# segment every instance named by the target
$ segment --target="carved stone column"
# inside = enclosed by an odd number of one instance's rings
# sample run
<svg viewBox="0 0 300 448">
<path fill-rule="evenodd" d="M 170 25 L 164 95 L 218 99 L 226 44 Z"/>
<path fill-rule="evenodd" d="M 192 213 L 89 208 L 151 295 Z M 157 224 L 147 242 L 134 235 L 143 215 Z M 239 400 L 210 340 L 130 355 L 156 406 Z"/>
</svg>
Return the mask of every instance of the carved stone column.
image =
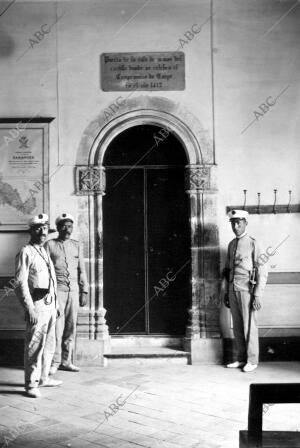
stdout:
<svg viewBox="0 0 300 448">
<path fill-rule="evenodd" d="M 103 359 L 103 353 L 110 350 L 110 338 L 105 317 L 106 311 L 103 305 L 103 238 L 102 199 L 105 194 L 105 169 L 102 167 L 76 166 L 76 193 L 79 195 L 89 195 L 89 230 L 90 276 L 91 280 L 90 289 L 90 308 L 89 312 L 90 334 L 90 339 L 99 341 L 100 345 L 91 345 L 88 347 L 81 342 L 82 349 L 81 356 L 90 360 L 91 355 L 95 360 Z"/>
<path fill-rule="evenodd" d="M 191 306 L 189 310 L 190 318 L 190 322 L 187 328 L 186 338 L 199 338 L 205 332 L 205 328 L 200 324 L 203 320 L 201 315 L 202 311 L 200 304 L 204 292 L 203 275 L 203 269 L 201 257 L 201 241 L 202 233 L 201 210 L 201 205 L 204 189 L 209 187 L 209 181 L 210 169 L 202 166 L 190 165 L 186 167 L 185 176 L 185 184 L 186 192 L 190 198 L 190 217 L 191 239 L 191 275 L 192 295 Z"/>
<path fill-rule="evenodd" d="M 102 198 L 105 193 L 104 188 L 101 194 L 98 194 L 96 198 L 96 215 L 98 220 L 96 232 L 96 245 L 97 263 L 96 261 L 97 277 L 96 293 L 97 301 L 96 306 L 95 321 L 95 339 L 107 339 L 109 336 L 108 328 L 105 317 L 106 311 L 104 307 L 103 294 L 103 226 L 102 203 Z"/>
<path fill-rule="evenodd" d="M 191 306 L 189 310 L 190 320 L 186 331 L 185 348 L 191 352 L 191 363 L 219 359 L 220 351 L 218 346 L 216 355 L 213 351 L 212 344 L 208 340 L 218 337 L 218 291 L 219 253 L 216 211 L 216 194 L 215 181 L 212 177 L 212 170 L 216 167 L 201 165 L 188 165 L 186 169 L 185 177 L 186 183 L 186 191 L 190 198 L 191 254 L 191 277 L 192 293 Z"/>
<path fill-rule="evenodd" d="M 89 280 L 89 287 L 88 302 L 86 306 L 82 308 L 79 308 L 77 323 L 77 337 L 87 339 L 94 339 L 95 326 L 94 311 L 94 290 L 93 286 L 94 282 L 94 270 L 91 261 L 89 230 L 89 209 L 91 197 L 82 195 L 78 199 L 78 212 L 77 219 L 78 235 L 83 251 L 85 269 Z"/>
</svg>

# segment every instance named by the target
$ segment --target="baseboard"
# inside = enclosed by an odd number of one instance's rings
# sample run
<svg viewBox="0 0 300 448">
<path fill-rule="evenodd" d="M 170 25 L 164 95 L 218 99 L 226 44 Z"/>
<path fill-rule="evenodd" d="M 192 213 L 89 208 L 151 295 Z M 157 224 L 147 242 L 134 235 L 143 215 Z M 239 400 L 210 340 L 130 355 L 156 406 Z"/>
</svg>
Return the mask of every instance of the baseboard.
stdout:
<svg viewBox="0 0 300 448">
<path fill-rule="evenodd" d="M 192 352 L 192 364 L 201 364 L 206 363 L 213 364 L 228 363 L 235 359 L 236 353 L 234 345 L 234 340 L 229 337 L 224 339 L 200 339 L 193 343 Z M 260 361 L 300 361 L 300 337 L 272 337 L 270 338 L 260 338 L 259 342 L 260 348 Z M 11 365 L 18 366 L 23 365 L 24 343 L 24 336 L 19 333 L 18 335 L 3 335 L 0 339 L 0 365 Z M 77 338 L 77 360 L 82 364 L 92 361 L 99 363 L 104 353 L 107 349 L 99 341 Z"/>
<path fill-rule="evenodd" d="M 300 337 L 265 337 L 259 339 L 260 357 L 259 356 L 260 361 L 264 362 L 269 361 L 300 361 Z M 225 338 L 223 341 L 223 360 L 224 364 L 236 359 L 236 351 L 233 339 Z"/>
<path fill-rule="evenodd" d="M 6 365 L 13 366 L 24 366 L 24 338 L 17 339 L 13 338 L 1 338 L 0 343 L 0 366 Z"/>
</svg>

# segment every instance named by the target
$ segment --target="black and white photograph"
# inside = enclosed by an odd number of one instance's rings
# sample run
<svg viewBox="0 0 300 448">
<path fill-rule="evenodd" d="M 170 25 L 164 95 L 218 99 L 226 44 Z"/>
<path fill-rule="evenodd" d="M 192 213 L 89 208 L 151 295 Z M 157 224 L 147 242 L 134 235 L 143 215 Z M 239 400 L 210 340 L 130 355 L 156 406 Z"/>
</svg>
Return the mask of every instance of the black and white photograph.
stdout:
<svg viewBox="0 0 300 448">
<path fill-rule="evenodd" d="M 300 0 L 0 0 L 0 448 L 300 448 L 300 44 Z"/>
</svg>

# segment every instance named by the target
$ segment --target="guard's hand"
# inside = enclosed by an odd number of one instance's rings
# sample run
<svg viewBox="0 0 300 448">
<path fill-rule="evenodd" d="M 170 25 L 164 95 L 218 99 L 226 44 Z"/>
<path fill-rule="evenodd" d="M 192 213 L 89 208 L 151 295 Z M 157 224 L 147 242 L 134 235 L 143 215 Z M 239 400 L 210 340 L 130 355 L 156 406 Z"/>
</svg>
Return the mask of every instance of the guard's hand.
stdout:
<svg viewBox="0 0 300 448">
<path fill-rule="evenodd" d="M 36 325 L 38 321 L 37 315 L 35 311 L 31 309 L 27 311 L 26 316 L 26 320 L 32 325 Z"/>
<path fill-rule="evenodd" d="M 224 296 L 224 303 L 227 308 L 230 308 L 229 295 L 226 293 Z"/>
<path fill-rule="evenodd" d="M 86 306 L 87 302 L 87 293 L 81 292 L 80 295 L 79 299 L 80 307 L 82 307 Z"/>
<path fill-rule="evenodd" d="M 252 309 L 257 311 L 261 309 L 261 303 L 258 297 L 254 297 L 252 303 Z"/>
</svg>

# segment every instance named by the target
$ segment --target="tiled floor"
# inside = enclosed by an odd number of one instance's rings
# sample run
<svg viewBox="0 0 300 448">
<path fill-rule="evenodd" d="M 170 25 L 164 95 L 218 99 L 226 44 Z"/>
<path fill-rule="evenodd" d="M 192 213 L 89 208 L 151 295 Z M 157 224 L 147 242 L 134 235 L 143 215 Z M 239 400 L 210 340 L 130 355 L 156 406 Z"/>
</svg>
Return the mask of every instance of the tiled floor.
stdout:
<svg viewBox="0 0 300 448">
<path fill-rule="evenodd" d="M 123 363 L 104 368 L 94 367 L 83 367 L 80 373 L 59 372 L 56 377 L 65 381 L 60 388 L 40 388 L 43 395 L 42 399 L 30 399 L 23 395 L 23 373 L 21 369 L 0 367 L 0 446 L 40 448 L 51 447 L 70 447 L 75 448 L 96 447 L 135 448 L 139 447 L 162 448 L 181 448 L 185 447 L 212 448 L 238 448 L 238 438 L 239 430 L 246 429 L 247 423 L 249 384 L 253 382 L 300 382 L 300 363 L 263 363 L 255 373 L 245 374 L 237 370 L 226 369 L 221 366 L 192 366 L 163 363 L 162 365 L 134 365 Z M 264 415 L 264 429 L 273 430 L 300 430 L 300 404 L 271 406 Z"/>
</svg>

